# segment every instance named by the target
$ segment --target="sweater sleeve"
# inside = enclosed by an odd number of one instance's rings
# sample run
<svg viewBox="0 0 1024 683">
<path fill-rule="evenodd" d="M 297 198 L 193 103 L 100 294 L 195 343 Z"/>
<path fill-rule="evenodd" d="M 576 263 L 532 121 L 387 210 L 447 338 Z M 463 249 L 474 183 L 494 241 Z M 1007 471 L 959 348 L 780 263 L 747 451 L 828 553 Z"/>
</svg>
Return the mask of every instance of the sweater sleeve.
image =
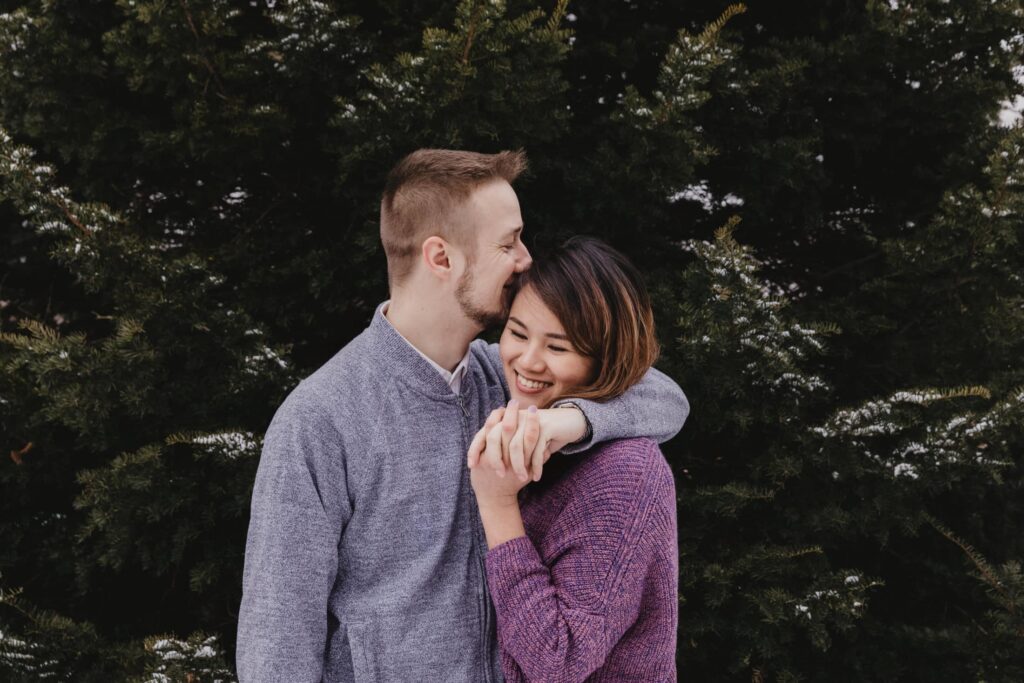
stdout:
<svg viewBox="0 0 1024 683">
<path fill-rule="evenodd" d="M 682 428 L 690 412 L 690 404 L 682 389 L 668 376 L 652 366 L 640 380 L 618 397 L 602 402 L 566 397 L 553 403 L 554 408 L 571 402 L 579 408 L 587 421 L 588 435 L 581 440 L 563 447 L 562 453 L 578 453 L 602 442 L 620 438 L 647 437 L 662 443 L 674 437 Z M 506 398 L 510 397 L 498 343 L 487 344 L 479 339 L 472 343 L 480 361 L 499 378 Z"/>
<path fill-rule="evenodd" d="M 681 430 L 690 412 L 689 401 L 678 384 L 665 374 L 652 366 L 640 380 L 618 397 L 602 402 L 569 398 L 560 399 L 554 403 L 553 408 L 570 402 L 579 407 L 586 418 L 590 428 L 590 436 L 563 448 L 564 453 L 578 453 L 599 443 L 621 438 L 648 437 L 661 444 L 669 440 Z"/>
<path fill-rule="evenodd" d="M 641 580 L 649 563 L 653 539 L 645 536 L 646 520 L 664 492 L 661 479 L 653 479 L 657 473 L 651 468 L 652 453 L 661 457 L 656 445 L 647 440 L 646 457 L 610 460 L 574 482 L 572 488 L 560 493 L 570 500 L 560 516 L 573 522 L 546 540 L 561 549 L 547 565 L 530 538 L 523 535 L 492 548 L 485 557 L 488 584 L 496 610 L 500 647 L 516 662 L 528 681 L 555 683 L 583 681 L 603 664 L 627 627 L 636 619 L 643 596 Z"/>
<path fill-rule="evenodd" d="M 610 650 L 606 637 L 604 609 L 591 610 L 573 605 L 572 597 L 556 587 L 552 570 L 545 565 L 529 538 L 521 536 L 495 547 L 488 552 L 486 559 L 488 583 L 497 614 L 499 639 L 502 647 L 515 661 L 529 681 L 559 683 L 584 680 L 603 663 Z"/>
<path fill-rule="evenodd" d="M 341 438 L 316 401 L 297 389 L 287 398 L 276 413 L 267 432 L 253 490 L 243 575 L 243 592 L 238 621 L 236 663 L 240 683 L 258 683 L 280 681 L 319 683 L 322 677 L 328 625 L 328 597 L 338 572 L 338 543 L 351 513 L 346 484 Z"/>
</svg>

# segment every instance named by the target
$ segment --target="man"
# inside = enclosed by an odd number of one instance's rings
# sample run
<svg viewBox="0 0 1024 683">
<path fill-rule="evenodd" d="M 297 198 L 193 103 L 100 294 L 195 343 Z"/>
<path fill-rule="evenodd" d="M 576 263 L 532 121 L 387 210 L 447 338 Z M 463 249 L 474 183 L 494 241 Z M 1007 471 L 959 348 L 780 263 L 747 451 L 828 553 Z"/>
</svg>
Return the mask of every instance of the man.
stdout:
<svg viewBox="0 0 1024 683">
<path fill-rule="evenodd" d="M 487 549 L 466 466 L 469 444 L 491 410 L 505 406 L 507 391 L 498 352 L 472 340 L 486 327 L 504 321 L 509 305 L 509 284 L 532 263 L 522 239 L 523 222 L 512 183 L 526 165 L 521 151 L 490 155 L 443 150 L 418 150 L 401 161 L 389 174 L 381 205 L 381 235 L 387 257 L 391 298 L 378 307 L 369 326 L 290 393 L 275 415 L 267 433 L 253 493 L 238 631 L 237 665 L 241 683 L 403 681 L 501 682 L 494 613 L 488 596 L 483 561 Z M 576 400 L 571 408 L 542 411 L 541 423 L 553 446 L 575 453 L 602 439 L 647 435 L 664 442 L 680 429 L 690 408 L 680 388 L 654 369 L 626 395 L 604 404 Z"/>
</svg>

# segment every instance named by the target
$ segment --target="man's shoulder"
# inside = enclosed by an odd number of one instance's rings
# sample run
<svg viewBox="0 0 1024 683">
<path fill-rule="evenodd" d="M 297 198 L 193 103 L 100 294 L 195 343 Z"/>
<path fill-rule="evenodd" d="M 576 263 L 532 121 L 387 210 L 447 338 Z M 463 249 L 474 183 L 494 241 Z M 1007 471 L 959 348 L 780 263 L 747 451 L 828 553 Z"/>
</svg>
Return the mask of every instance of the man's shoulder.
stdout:
<svg viewBox="0 0 1024 683">
<path fill-rule="evenodd" d="M 336 423 L 364 414 L 380 401 L 386 389 L 388 375 L 383 363 L 374 355 L 365 330 L 340 349 L 329 359 L 306 377 L 288 393 L 279 408 L 279 413 L 319 416 Z"/>
<path fill-rule="evenodd" d="M 305 378 L 296 389 L 303 386 L 305 391 L 318 395 L 330 402 L 343 400 L 365 386 L 379 385 L 383 376 L 387 374 L 387 367 L 376 354 L 367 328 L 347 343 L 330 358 Z"/>
<path fill-rule="evenodd" d="M 498 344 L 487 342 L 481 339 L 475 339 L 470 344 L 469 351 L 472 358 L 470 365 L 471 371 L 480 375 L 488 385 L 501 386 L 503 377 L 502 364 Z"/>
</svg>

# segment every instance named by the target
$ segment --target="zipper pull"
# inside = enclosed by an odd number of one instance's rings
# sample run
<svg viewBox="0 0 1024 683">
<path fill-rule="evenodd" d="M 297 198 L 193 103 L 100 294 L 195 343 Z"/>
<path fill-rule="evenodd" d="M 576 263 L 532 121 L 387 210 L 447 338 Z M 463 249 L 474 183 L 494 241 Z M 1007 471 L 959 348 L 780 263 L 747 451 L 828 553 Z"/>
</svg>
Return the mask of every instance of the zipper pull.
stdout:
<svg viewBox="0 0 1024 683">
<path fill-rule="evenodd" d="M 457 400 L 462 411 L 465 417 L 469 417 L 469 413 L 466 407 L 465 402 L 461 394 L 457 394 Z"/>
</svg>

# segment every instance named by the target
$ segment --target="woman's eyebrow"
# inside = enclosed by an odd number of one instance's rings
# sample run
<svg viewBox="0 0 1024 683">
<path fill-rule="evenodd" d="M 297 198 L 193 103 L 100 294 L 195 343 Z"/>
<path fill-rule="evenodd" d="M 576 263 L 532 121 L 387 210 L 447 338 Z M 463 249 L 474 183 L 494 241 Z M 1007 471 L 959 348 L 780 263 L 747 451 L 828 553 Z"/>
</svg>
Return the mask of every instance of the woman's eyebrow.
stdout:
<svg viewBox="0 0 1024 683">
<path fill-rule="evenodd" d="M 568 341 L 568 337 L 566 335 L 553 333 L 544 333 L 546 337 Z M 510 316 L 509 320 L 521 326 L 524 330 L 529 331 L 529 328 L 523 323 L 515 317 Z"/>
</svg>

